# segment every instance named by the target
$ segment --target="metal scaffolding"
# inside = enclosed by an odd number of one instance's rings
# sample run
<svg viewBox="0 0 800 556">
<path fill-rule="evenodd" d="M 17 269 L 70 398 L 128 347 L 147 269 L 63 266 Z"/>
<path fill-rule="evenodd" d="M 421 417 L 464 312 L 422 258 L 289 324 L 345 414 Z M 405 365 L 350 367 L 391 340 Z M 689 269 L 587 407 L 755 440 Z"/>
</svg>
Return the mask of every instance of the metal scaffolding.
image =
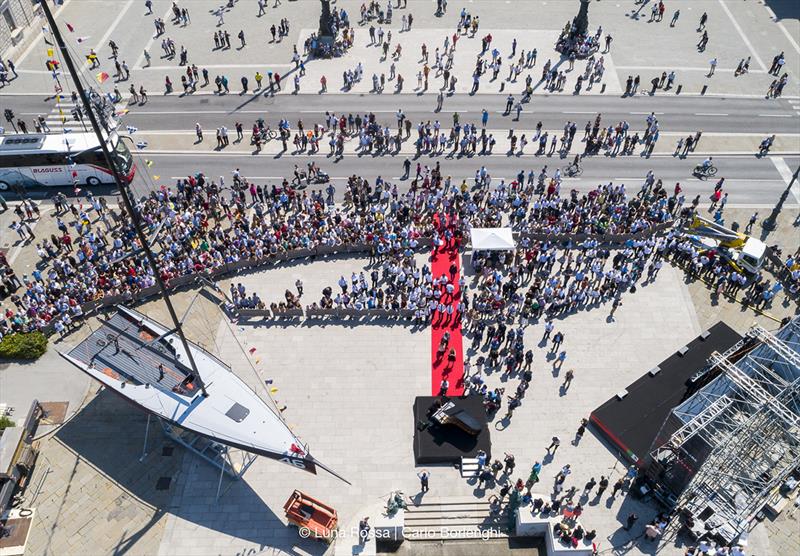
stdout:
<svg viewBox="0 0 800 556">
<path fill-rule="evenodd" d="M 791 473 L 800 467 L 800 317 L 796 317 L 775 334 L 757 326 L 752 328 L 743 340 L 724 354 L 713 353 L 708 364 L 720 374 L 691 397 L 674 409 L 662 428 L 659 438 L 669 438 L 651 452 L 652 463 L 648 475 L 661 491 L 661 500 L 668 499 L 694 519 L 697 533 L 720 537 L 729 542 L 750 529 L 752 522 L 764 508 L 774 506 L 780 498 L 779 489 Z"/>
</svg>

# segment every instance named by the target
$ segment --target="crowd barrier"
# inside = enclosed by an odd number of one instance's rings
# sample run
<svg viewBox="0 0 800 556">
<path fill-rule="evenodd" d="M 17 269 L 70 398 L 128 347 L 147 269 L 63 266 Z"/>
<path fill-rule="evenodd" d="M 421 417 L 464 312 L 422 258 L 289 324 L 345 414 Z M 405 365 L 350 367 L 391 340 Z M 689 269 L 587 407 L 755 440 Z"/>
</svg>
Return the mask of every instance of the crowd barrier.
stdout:
<svg viewBox="0 0 800 556">
<path fill-rule="evenodd" d="M 166 286 L 171 290 L 188 286 L 203 280 L 211 283 L 228 275 L 248 269 L 261 267 L 278 262 L 303 259 L 313 256 L 325 256 L 349 253 L 365 253 L 371 251 L 373 245 L 365 243 L 355 243 L 335 246 L 321 245 L 312 249 L 306 248 L 289 251 L 257 259 L 253 258 L 223 263 L 209 270 L 175 277 L 169 280 Z M 291 309 L 274 313 L 270 310 L 239 309 L 234 312 L 239 316 L 245 318 L 296 318 L 304 317 L 322 318 L 327 317 L 340 318 L 413 318 L 415 310 L 405 309 L 397 311 L 382 309 L 369 309 L 359 310 L 351 308 L 326 309 L 306 307 L 305 312 L 301 309 Z M 575 244 L 589 238 L 600 239 L 602 243 L 624 243 L 631 239 L 635 239 L 654 234 L 672 226 L 673 222 L 665 222 L 633 234 L 609 235 L 600 236 L 588 234 L 553 234 L 515 233 L 517 237 L 525 236 L 533 241 L 546 241 L 555 242 L 571 240 Z M 159 286 L 153 286 L 134 292 L 129 292 L 123 295 L 109 295 L 82 304 L 81 308 L 84 314 L 92 313 L 120 303 L 139 303 L 159 294 Z M 418 238 L 418 248 L 431 248 L 432 238 Z M 48 336 L 56 331 L 51 323 L 41 329 Z"/>
<path fill-rule="evenodd" d="M 556 234 L 527 232 L 515 232 L 514 237 L 517 242 L 524 238 L 530 241 L 547 242 L 561 244 L 568 242 L 574 244 L 578 244 L 590 239 L 594 240 L 603 245 L 623 245 L 632 240 L 636 240 L 641 239 L 659 234 L 666 230 L 670 229 L 675 225 L 675 221 L 666 221 L 633 233 L 621 234 L 591 234 L 581 233 L 577 234 L 561 233 Z"/>
<path fill-rule="evenodd" d="M 324 308 L 305 306 L 305 318 L 326 318 L 328 317 L 336 319 L 351 318 L 360 318 L 364 317 L 372 319 L 389 318 L 399 318 L 404 319 L 413 318 L 415 314 L 415 310 L 411 309 L 402 309 L 398 310 L 384 309 L 357 309 L 348 307 L 338 308 Z"/>
</svg>

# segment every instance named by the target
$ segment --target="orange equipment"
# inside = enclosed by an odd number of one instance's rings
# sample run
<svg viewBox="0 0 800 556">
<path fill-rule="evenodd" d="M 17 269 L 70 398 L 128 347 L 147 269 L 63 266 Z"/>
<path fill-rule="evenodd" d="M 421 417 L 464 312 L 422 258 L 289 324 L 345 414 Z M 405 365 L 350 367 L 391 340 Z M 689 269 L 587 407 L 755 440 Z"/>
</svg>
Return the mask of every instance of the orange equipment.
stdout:
<svg viewBox="0 0 800 556">
<path fill-rule="evenodd" d="M 305 529 L 306 534 L 302 536 L 320 539 L 330 543 L 334 537 L 334 532 L 338 523 L 338 516 L 335 509 L 295 489 L 291 496 L 284 505 L 284 510 L 289 523 Z"/>
</svg>

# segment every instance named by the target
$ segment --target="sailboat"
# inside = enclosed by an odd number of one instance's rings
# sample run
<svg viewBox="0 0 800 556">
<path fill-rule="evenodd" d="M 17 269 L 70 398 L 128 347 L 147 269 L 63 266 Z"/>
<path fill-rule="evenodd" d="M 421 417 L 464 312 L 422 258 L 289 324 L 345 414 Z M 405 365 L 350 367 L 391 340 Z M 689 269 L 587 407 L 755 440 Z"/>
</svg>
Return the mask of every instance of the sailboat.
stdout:
<svg viewBox="0 0 800 556">
<path fill-rule="evenodd" d="M 112 172 L 124 206 L 136 231 L 142 254 L 148 263 L 174 326 L 168 327 L 135 310 L 120 305 L 90 335 L 67 353 L 59 353 L 62 357 L 114 393 L 165 422 L 209 439 L 220 444 L 277 460 L 298 469 L 316 474 L 318 466 L 347 483 L 343 478 L 316 460 L 288 426 L 275 404 L 263 399 L 222 361 L 198 345 L 187 340 L 159 271 L 156 261 L 140 222 L 140 217 L 130 201 L 129 185 L 110 150 L 65 44 L 48 5 L 45 1 L 41 5 L 100 145 L 103 154 Z"/>
</svg>

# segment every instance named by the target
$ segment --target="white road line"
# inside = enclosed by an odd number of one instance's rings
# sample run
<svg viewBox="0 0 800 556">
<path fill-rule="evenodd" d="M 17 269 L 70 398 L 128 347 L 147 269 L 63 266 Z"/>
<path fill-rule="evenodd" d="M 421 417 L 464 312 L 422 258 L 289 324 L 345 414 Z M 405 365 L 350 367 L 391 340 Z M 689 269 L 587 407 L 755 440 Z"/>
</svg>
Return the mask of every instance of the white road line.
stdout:
<svg viewBox="0 0 800 556">
<path fill-rule="evenodd" d="M 758 114 L 758 117 L 774 117 L 787 118 L 794 117 L 790 114 Z"/>
<path fill-rule="evenodd" d="M 782 31 L 787 38 L 790 42 L 797 53 L 800 54 L 800 46 L 794 39 L 781 21 L 779 21 L 776 15 L 772 9 L 765 3 L 765 7 L 769 15 Z"/>
<path fill-rule="evenodd" d="M 145 46 L 133 66 L 133 69 L 139 70 L 144 69 L 148 69 L 142 67 L 142 63 L 145 57 L 144 54 L 145 51 L 149 51 L 157 37 L 154 34 L 147 42 Z M 170 6 L 161 19 L 166 21 L 172 13 L 172 7 Z M 164 35 L 159 35 L 160 37 Z"/>
<path fill-rule="evenodd" d="M 8 258 L 9 264 L 13 264 L 20 253 L 23 247 L 32 243 L 36 241 L 36 238 L 30 242 L 26 241 L 22 241 L 16 246 L 14 250 Z M 39 223 L 43 220 L 45 215 L 50 209 L 50 207 L 39 204 L 40 212 L 40 218 L 36 219 L 33 223 L 28 224 L 33 232 Z"/>
<path fill-rule="evenodd" d="M 17 66 L 21 66 L 24 61 L 30 53 L 39 43 L 44 37 L 44 33 L 39 31 L 38 35 L 16 60 L 14 60 Z M 60 15 L 72 0 L 66 0 L 53 15 L 55 20 L 58 21 Z M 34 25 L 32 29 L 36 29 L 39 25 Z M 33 32 L 37 32 L 37 30 L 33 30 Z M 54 50 L 57 47 L 53 46 Z"/>
<path fill-rule="evenodd" d="M 295 64 L 268 64 L 250 64 L 214 65 L 205 65 L 202 67 L 209 69 L 257 69 L 270 70 L 274 68 L 282 69 L 287 68 L 293 68 Z M 185 66 L 173 65 L 167 66 L 148 66 L 141 68 L 135 68 L 141 71 L 159 71 L 182 70 L 185 72 Z M 143 60 L 144 56 L 142 51 L 141 57 Z"/>
<path fill-rule="evenodd" d="M 120 10 L 117 16 L 108 28 L 106 32 L 98 42 L 95 47 L 94 51 L 99 51 L 102 46 L 107 43 L 111 35 L 122 20 L 127 12 L 133 4 L 135 0 L 128 0 L 124 7 Z M 85 62 L 88 64 L 88 61 Z"/>
<path fill-rule="evenodd" d="M 696 116 L 720 116 L 722 117 L 727 116 L 730 114 L 724 113 L 695 113 Z"/>
<path fill-rule="evenodd" d="M 770 159 L 773 163 L 776 169 L 783 179 L 784 182 L 787 186 L 793 179 L 793 174 L 787 163 L 785 161 L 783 157 L 770 157 Z M 791 188 L 791 192 L 796 202 L 800 204 L 800 180 L 794 180 L 795 182 Z"/>
<path fill-rule="evenodd" d="M 652 71 L 659 72 L 663 71 L 663 67 L 647 66 L 615 66 L 615 69 L 626 71 Z M 699 72 L 708 73 L 710 67 L 672 67 L 671 65 L 670 69 L 675 71 L 694 72 Z M 734 73 L 737 68 L 723 68 L 717 67 L 715 72 L 730 73 Z M 766 70 L 755 70 L 751 69 L 747 73 L 756 74 L 766 74 Z"/>
<path fill-rule="evenodd" d="M 599 112 L 595 111 L 563 111 L 562 114 L 596 114 Z"/>
<path fill-rule="evenodd" d="M 630 114 L 635 115 L 649 115 L 652 113 L 650 112 L 630 112 Z M 665 113 L 663 112 L 653 112 L 653 114 L 658 115 L 662 115 Z"/>
<path fill-rule="evenodd" d="M 747 37 L 744 32 L 723 0 L 718 0 L 723 10 L 726 14 L 737 31 L 745 45 L 747 46 L 756 62 L 758 63 L 762 70 L 766 72 L 767 68 L 764 63 L 758 55 L 750 41 Z"/>
</svg>

